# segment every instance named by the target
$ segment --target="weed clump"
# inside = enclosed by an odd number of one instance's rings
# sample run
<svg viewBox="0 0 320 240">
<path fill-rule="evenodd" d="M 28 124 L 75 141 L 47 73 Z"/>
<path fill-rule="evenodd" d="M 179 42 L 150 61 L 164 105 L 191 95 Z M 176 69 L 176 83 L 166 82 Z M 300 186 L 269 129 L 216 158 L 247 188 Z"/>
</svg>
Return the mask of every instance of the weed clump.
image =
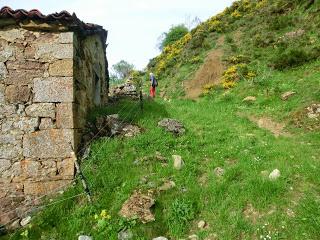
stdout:
<svg viewBox="0 0 320 240">
<path fill-rule="evenodd" d="M 194 205 L 191 201 L 181 198 L 173 201 L 168 210 L 167 217 L 167 223 L 170 234 L 175 237 L 180 237 L 188 228 L 188 222 L 194 219 L 196 213 L 196 209 Z"/>
</svg>

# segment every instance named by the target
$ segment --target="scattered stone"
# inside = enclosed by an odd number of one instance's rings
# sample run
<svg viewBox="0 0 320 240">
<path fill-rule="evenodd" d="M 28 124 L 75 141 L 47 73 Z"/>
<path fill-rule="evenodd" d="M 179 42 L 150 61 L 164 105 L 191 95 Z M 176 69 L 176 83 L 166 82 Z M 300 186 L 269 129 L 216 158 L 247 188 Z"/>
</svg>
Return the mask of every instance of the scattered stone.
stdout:
<svg viewBox="0 0 320 240">
<path fill-rule="evenodd" d="M 176 185 L 174 181 L 168 180 L 169 181 L 165 181 L 163 185 L 159 187 L 159 189 L 157 190 L 162 191 L 166 191 L 171 189 L 175 187 Z"/>
<path fill-rule="evenodd" d="M 141 177 L 139 181 L 140 184 L 146 184 L 148 181 L 147 177 Z"/>
<path fill-rule="evenodd" d="M 133 238 L 133 234 L 131 230 L 129 229 L 125 230 L 123 230 L 118 233 L 118 240 L 129 240 Z"/>
<path fill-rule="evenodd" d="M 318 119 L 320 116 L 320 104 L 313 104 L 306 109 L 307 110 L 307 114 L 308 118 L 313 119 Z"/>
<path fill-rule="evenodd" d="M 156 152 L 156 156 L 155 156 L 157 160 L 159 160 L 161 162 L 166 163 L 167 162 L 165 157 L 163 157 L 161 153 L 157 151 Z"/>
<path fill-rule="evenodd" d="M 141 131 L 139 127 L 134 125 L 128 124 L 130 125 L 126 125 L 122 130 L 123 133 L 122 134 L 126 137 L 133 137 L 141 133 Z"/>
<path fill-rule="evenodd" d="M 110 90 L 110 97 L 113 98 L 130 97 L 134 98 L 138 98 L 138 94 L 137 89 L 133 83 L 132 81 L 128 80 L 126 83 L 119 85 L 116 86 Z"/>
<path fill-rule="evenodd" d="M 256 97 L 252 96 L 249 96 L 245 98 L 244 97 L 243 102 L 255 102 L 256 101 Z"/>
<path fill-rule="evenodd" d="M 21 227 L 20 223 L 20 219 L 16 220 L 12 223 L 10 224 L 9 228 L 10 230 L 14 230 L 19 229 L 20 225 Z"/>
<path fill-rule="evenodd" d="M 244 217 L 250 220 L 255 224 L 257 221 L 261 216 L 259 212 L 255 209 L 251 203 L 248 203 L 244 209 L 243 211 Z"/>
<path fill-rule="evenodd" d="M 202 220 L 198 222 L 198 228 L 200 229 L 204 229 L 206 225 L 206 222 Z"/>
<path fill-rule="evenodd" d="M 286 211 L 286 213 L 289 217 L 294 218 L 295 216 L 295 212 L 291 209 L 288 208 Z"/>
<path fill-rule="evenodd" d="M 122 217 L 129 219 L 137 218 L 141 220 L 141 222 L 145 224 L 146 223 L 150 222 L 155 221 L 155 218 L 150 209 L 155 203 L 155 200 L 151 197 L 149 195 L 145 195 L 138 191 L 135 191 L 132 195 L 123 205 L 119 213 Z"/>
<path fill-rule="evenodd" d="M 86 132 L 84 133 L 83 140 L 83 145 L 85 145 L 93 139 L 97 139 L 103 137 L 111 137 L 120 136 L 129 137 L 133 137 L 141 133 L 141 128 L 135 125 L 129 124 L 120 119 L 118 114 L 114 114 L 112 115 L 102 116 L 97 118 L 95 123 L 88 122 L 86 126 Z"/>
<path fill-rule="evenodd" d="M 167 238 L 163 237 L 156 237 L 158 238 L 153 238 L 153 240 L 169 240 Z"/>
<path fill-rule="evenodd" d="M 23 227 L 27 225 L 31 222 L 31 216 L 28 216 L 24 218 L 20 221 L 20 225 Z"/>
<path fill-rule="evenodd" d="M 181 156 L 177 155 L 172 155 L 174 162 L 174 168 L 178 170 L 181 170 L 184 164 L 183 160 L 182 160 Z"/>
<path fill-rule="evenodd" d="M 158 122 L 158 126 L 164 128 L 165 128 L 165 130 L 172 133 L 176 135 L 181 135 L 185 133 L 185 129 L 182 123 L 177 120 L 173 119 L 166 118 Z"/>
<path fill-rule="evenodd" d="M 225 170 L 224 169 L 220 167 L 216 167 L 214 170 L 214 172 L 217 177 L 221 177 L 225 174 Z"/>
<path fill-rule="evenodd" d="M 269 178 L 271 180 L 277 180 L 280 176 L 281 174 L 279 170 L 277 169 L 274 170 L 270 173 Z"/>
<path fill-rule="evenodd" d="M 188 238 L 188 239 L 193 240 L 198 240 L 199 238 L 197 235 L 193 234 L 194 235 L 190 235 Z"/>
<path fill-rule="evenodd" d="M 284 101 L 288 100 L 289 98 L 296 94 L 296 92 L 291 91 L 287 91 L 289 92 L 286 92 L 281 95 L 281 99 Z"/>
<path fill-rule="evenodd" d="M 93 238 L 89 236 L 84 235 L 80 235 L 78 238 L 78 240 L 93 240 Z"/>
</svg>

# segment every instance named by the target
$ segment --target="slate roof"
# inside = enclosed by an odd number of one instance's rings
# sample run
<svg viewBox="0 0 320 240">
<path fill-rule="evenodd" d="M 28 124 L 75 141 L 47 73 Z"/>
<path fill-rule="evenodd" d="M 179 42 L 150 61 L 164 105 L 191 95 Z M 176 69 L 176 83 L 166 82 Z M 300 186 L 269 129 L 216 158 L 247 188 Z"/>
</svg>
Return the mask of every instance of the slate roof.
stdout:
<svg viewBox="0 0 320 240">
<path fill-rule="evenodd" d="M 17 23 L 21 22 L 25 20 L 34 20 L 42 23 L 46 23 L 50 24 L 59 23 L 65 26 L 70 27 L 70 29 L 77 29 L 85 31 L 101 32 L 102 33 L 107 34 L 106 30 L 104 30 L 102 26 L 94 24 L 86 23 L 82 22 L 76 15 L 74 12 L 72 15 L 66 11 L 62 11 L 59 13 L 55 13 L 47 15 L 42 14 L 39 10 L 35 9 L 29 11 L 21 9 L 14 10 L 6 6 L 1 8 L 0 13 L 0 19 L 13 19 Z"/>
</svg>

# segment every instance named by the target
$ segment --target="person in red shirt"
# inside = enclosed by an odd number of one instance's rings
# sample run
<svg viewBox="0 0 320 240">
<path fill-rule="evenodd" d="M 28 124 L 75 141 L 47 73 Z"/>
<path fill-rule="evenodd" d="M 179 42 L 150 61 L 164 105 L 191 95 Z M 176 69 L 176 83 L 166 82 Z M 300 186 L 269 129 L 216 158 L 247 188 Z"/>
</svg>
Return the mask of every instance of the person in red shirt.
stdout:
<svg viewBox="0 0 320 240">
<path fill-rule="evenodd" d="M 153 98 L 155 98 L 156 90 L 156 86 L 157 88 L 158 84 L 155 77 L 153 73 L 150 73 L 150 96 Z"/>
</svg>

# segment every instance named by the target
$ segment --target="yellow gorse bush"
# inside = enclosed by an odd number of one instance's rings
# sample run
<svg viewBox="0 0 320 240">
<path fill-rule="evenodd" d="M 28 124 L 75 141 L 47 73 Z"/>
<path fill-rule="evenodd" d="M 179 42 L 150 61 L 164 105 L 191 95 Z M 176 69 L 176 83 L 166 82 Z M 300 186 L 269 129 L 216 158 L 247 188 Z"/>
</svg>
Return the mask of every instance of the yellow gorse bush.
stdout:
<svg viewBox="0 0 320 240">
<path fill-rule="evenodd" d="M 237 10 L 236 10 L 230 15 L 235 18 L 240 18 L 242 16 L 240 12 Z"/>
<path fill-rule="evenodd" d="M 157 63 L 155 69 L 155 73 L 158 75 L 160 75 L 166 68 L 171 62 L 173 60 L 178 57 L 186 45 L 192 38 L 192 37 L 191 33 L 187 33 L 186 35 L 176 42 L 164 48 L 162 54 L 157 57 L 156 60 Z"/>
<path fill-rule="evenodd" d="M 240 64 L 235 64 L 229 67 L 224 73 L 222 79 L 222 83 L 223 87 L 227 89 L 231 88 L 235 86 L 237 81 L 244 78 L 247 79 L 254 79 L 252 78 L 256 77 L 256 73 L 248 70 L 248 65 L 244 63 L 238 63 Z"/>
</svg>

